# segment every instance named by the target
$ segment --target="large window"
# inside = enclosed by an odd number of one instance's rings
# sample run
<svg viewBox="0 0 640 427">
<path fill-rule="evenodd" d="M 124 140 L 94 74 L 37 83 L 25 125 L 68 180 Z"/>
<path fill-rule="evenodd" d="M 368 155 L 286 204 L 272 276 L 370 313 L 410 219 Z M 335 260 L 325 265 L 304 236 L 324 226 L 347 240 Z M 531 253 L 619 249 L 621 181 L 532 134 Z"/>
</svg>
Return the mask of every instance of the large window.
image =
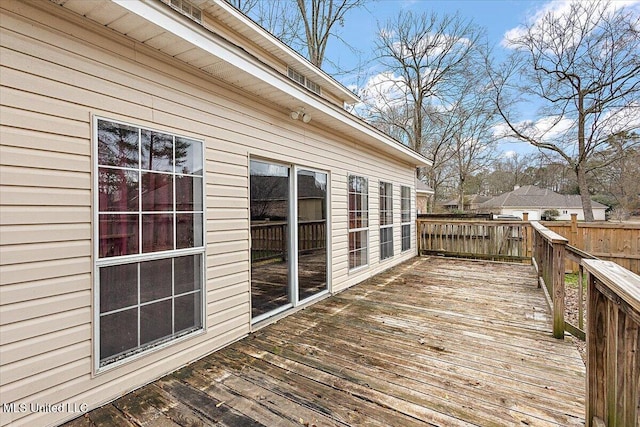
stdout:
<svg viewBox="0 0 640 427">
<path fill-rule="evenodd" d="M 349 225 L 349 268 L 352 269 L 367 265 L 368 261 L 368 228 L 369 224 L 368 209 L 368 182 L 366 178 L 358 176 L 350 175 L 348 178 L 348 203 Z"/>
<path fill-rule="evenodd" d="M 383 182 L 379 182 L 379 206 L 380 228 L 380 259 L 384 259 L 393 257 L 393 189 L 391 183 Z"/>
<path fill-rule="evenodd" d="M 404 251 L 411 249 L 411 191 L 410 187 L 405 186 L 401 186 L 401 250 Z"/>
<path fill-rule="evenodd" d="M 102 119 L 96 119 L 97 159 L 98 234 L 97 239 L 97 350 L 101 367 L 202 328 L 204 266 L 203 145 L 200 141 Z"/>
</svg>

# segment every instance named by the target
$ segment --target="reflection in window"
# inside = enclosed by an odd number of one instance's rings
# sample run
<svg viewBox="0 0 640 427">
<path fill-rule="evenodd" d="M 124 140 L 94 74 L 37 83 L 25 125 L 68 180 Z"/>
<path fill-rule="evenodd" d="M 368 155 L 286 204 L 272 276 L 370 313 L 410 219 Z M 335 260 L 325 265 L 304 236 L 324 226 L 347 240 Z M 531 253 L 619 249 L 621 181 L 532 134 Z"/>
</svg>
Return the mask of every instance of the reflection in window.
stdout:
<svg viewBox="0 0 640 427">
<path fill-rule="evenodd" d="M 380 259 L 385 259 L 393 256 L 393 192 L 392 183 L 380 182 L 379 187 L 379 205 L 380 227 Z"/>
<path fill-rule="evenodd" d="M 290 302 L 289 285 L 289 270 L 288 266 L 289 254 L 289 193 L 290 169 L 286 166 L 252 160 L 250 164 L 250 203 L 251 225 L 251 285 L 252 317 L 255 318 L 280 308 Z"/>
<path fill-rule="evenodd" d="M 96 263 L 98 268 L 99 321 L 97 326 L 99 347 L 99 366 L 105 366 L 156 345 L 202 328 L 204 255 L 203 150 L 202 142 L 157 131 L 109 121 L 97 118 L 96 125 L 97 132 L 98 256 Z"/>
<path fill-rule="evenodd" d="M 298 257 L 298 300 L 302 301 L 327 289 L 327 174 L 319 172 L 304 170 L 297 170 L 297 203 L 298 219 L 297 223 Z"/>
<path fill-rule="evenodd" d="M 353 175 L 348 176 L 348 216 L 349 238 L 349 268 L 352 269 L 366 265 L 368 262 L 368 227 L 369 223 L 368 198 L 368 182 L 366 178 Z"/>
<path fill-rule="evenodd" d="M 411 191 L 410 187 L 402 186 L 401 189 L 401 234 L 402 232 L 401 241 L 401 250 L 404 251 L 411 249 Z"/>
</svg>

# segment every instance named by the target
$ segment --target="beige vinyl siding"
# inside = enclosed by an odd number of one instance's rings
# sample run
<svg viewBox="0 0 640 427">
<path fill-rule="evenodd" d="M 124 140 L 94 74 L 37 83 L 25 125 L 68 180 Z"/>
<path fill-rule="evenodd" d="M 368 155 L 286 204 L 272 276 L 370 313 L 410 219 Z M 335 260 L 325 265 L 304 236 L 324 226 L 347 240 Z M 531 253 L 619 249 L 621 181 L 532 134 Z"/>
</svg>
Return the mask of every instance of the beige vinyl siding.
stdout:
<svg viewBox="0 0 640 427">
<path fill-rule="evenodd" d="M 21 3 L 3 0 L 0 40 L 2 61 L 0 174 L 2 178 L 0 268 L 0 360 L 3 377 L 0 392 L 3 401 L 89 403 L 93 408 L 250 333 L 248 161 L 254 156 L 326 171 L 330 174 L 331 215 L 331 290 L 335 293 L 415 254 L 412 250 L 382 265 L 377 258 L 377 220 L 370 223 L 369 267 L 350 274 L 347 263 L 347 175 L 352 172 L 369 178 L 371 214 L 377 216 L 377 199 L 372 195 L 379 179 L 394 183 L 394 202 L 400 203 L 395 189 L 414 182 L 413 168 L 317 127 L 288 119 L 288 111 L 233 90 L 227 85 L 76 16 L 51 3 Z M 131 360 L 118 367 L 94 374 L 92 356 L 93 315 L 92 146 L 92 119 L 94 115 L 205 140 L 206 248 L 206 331 Z M 0 425 L 54 425 L 75 415 L 43 413 L 0 413 Z M 399 226 L 393 238 L 399 242 Z"/>
</svg>

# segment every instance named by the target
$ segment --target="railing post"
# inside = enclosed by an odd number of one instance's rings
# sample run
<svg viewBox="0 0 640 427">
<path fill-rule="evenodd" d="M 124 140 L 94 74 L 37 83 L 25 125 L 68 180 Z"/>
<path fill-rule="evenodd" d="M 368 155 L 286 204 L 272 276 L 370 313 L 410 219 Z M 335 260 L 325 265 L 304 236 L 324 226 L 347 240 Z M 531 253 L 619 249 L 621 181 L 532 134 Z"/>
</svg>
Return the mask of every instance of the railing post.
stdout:
<svg viewBox="0 0 640 427">
<path fill-rule="evenodd" d="M 572 246 L 577 247 L 578 234 L 577 217 L 577 213 L 571 213 L 571 219 L 569 243 Z M 571 269 L 572 273 L 578 272 L 578 266 L 575 262 L 571 262 Z"/>
<path fill-rule="evenodd" d="M 553 335 L 555 338 L 562 339 L 564 338 L 565 325 L 564 321 L 565 303 L 565 285 L 564 280 L 565 268 L 564 263 L 566 242 L 552 242 L 552 267 L 551 276 L 553 296 Z"/>
<path fill-rule="evenodd" d="M 528 212 L 523 212 L 524 229 L 522 230 L 522 234 L 524 238 L 523 251 L 523 257 L 532 257 L 533 248 L 532 245 L 532 238 L 531 227 L 529 221 L 529 216 Z"/>
<path fill-rule="evenodd" d="M 614 263 L 606 261 L 583 259 L 581 264 L 587 272 L 588 281 L 587 338 L 586 427 L 611 426 L 637 426 L 640 418 L 640 390 L 637 385 L 640 378 L 640 293 L 640 277 Z"/>
</svg>

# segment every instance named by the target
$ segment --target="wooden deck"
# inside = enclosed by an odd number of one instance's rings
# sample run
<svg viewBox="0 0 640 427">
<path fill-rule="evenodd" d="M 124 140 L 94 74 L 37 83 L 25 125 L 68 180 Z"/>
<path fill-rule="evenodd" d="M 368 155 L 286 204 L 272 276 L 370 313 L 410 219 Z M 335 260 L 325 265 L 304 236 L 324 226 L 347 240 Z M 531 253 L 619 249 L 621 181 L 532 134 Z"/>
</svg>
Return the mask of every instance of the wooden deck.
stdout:
<svg viewBox="0 0 640 427">
<path fill-rule="evenodd" d="M 72 422 L 68 426 L 101 425 L 190 426 L 207 425 L 240 426 L 425 426 L 583 426 L 584 422 L 585 368 L 578 352 L 570 342 L 551 338 L 551 319 L 531 266 L 423 257 L 416 258 L 263 329 L 234 344 L 85 416 Z"/>
</svg>

